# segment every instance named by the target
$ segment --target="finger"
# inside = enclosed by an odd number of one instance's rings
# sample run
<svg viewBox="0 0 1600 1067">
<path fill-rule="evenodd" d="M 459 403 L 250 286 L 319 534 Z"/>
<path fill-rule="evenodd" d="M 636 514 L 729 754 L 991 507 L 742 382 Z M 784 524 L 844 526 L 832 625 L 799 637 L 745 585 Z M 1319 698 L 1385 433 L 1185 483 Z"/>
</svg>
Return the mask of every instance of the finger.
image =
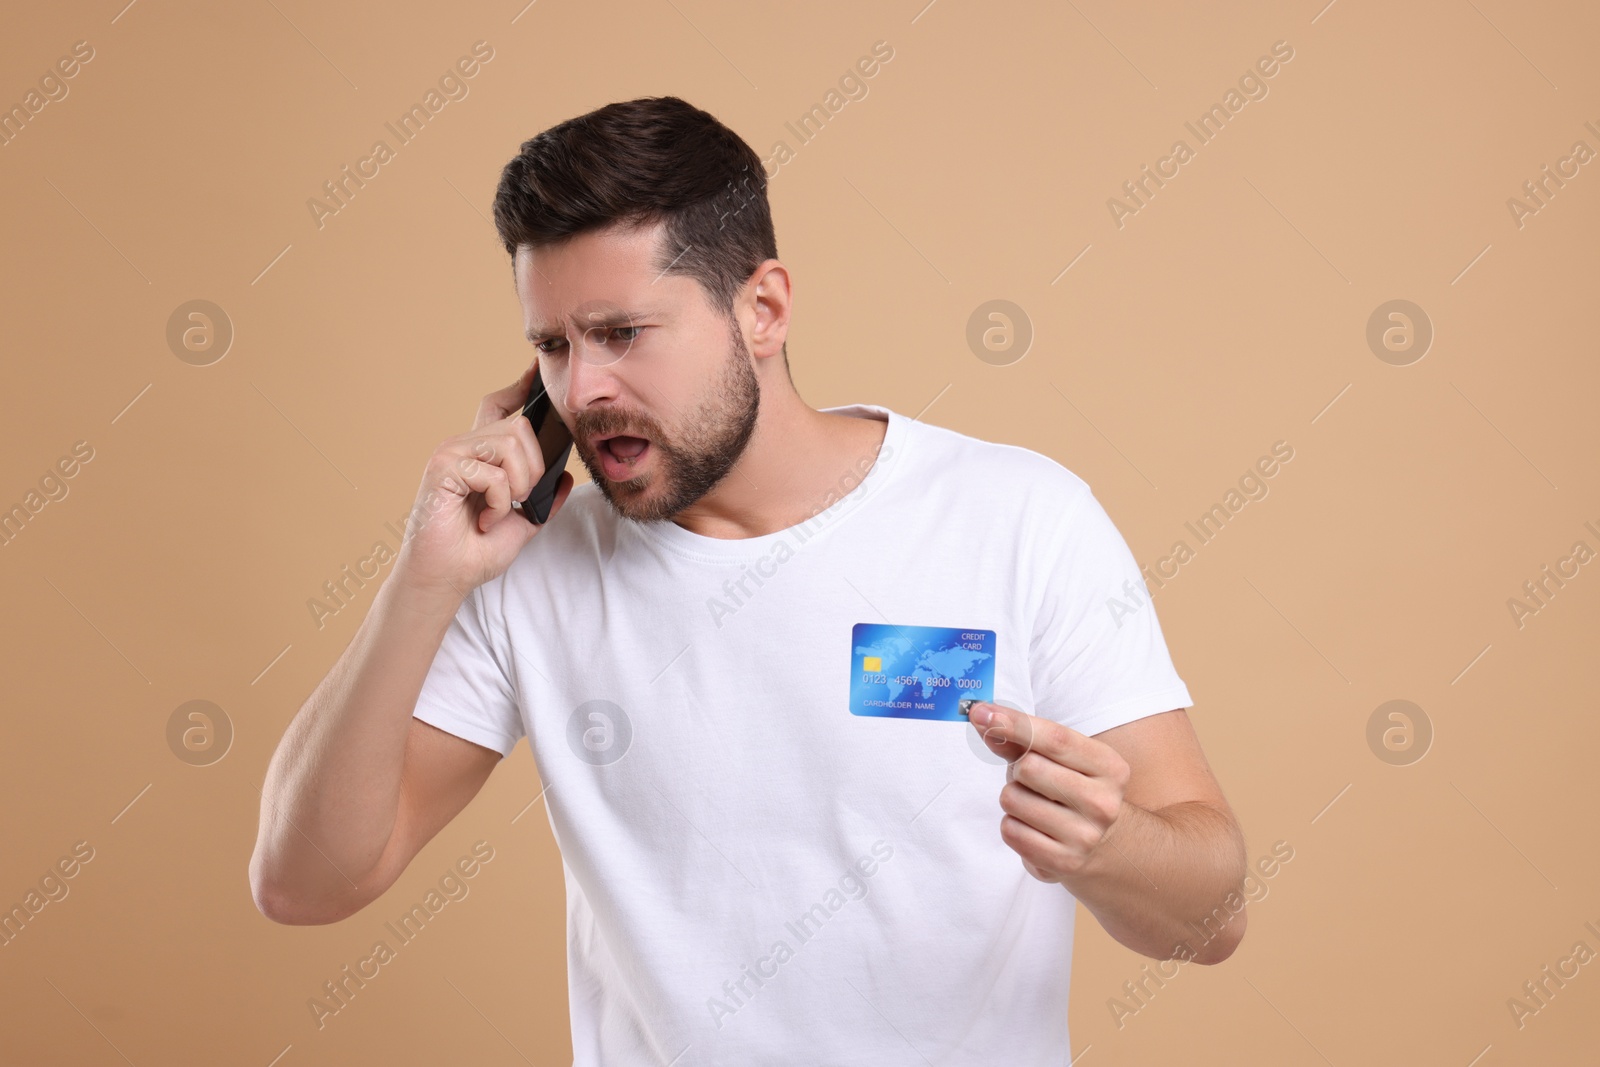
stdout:
<svg viewBox="0 0 1600 1067">
<path fill-rule="evenodd" d="M 530 487 L 541 479 L 546 472 L 542 447 L 539 442 L 537 433 L 528 418 L 524 417 L 520 409 L 506 419 L 507 432 L 514 434 L 521 443 L 528 460 Z M 550 417 L 556 417 L 553 412 Z"/>
<path fill-rule="evenodd" d="M 500 466 L 508 474 L 508 491 L 518 499 L 525 499 L 538 477 L 543 472 L 542 463 L 535 453 L 531 455 L 523 437 L 511 428 L 514 421 L 527 422 L 519 418 L 505 420 L 505 429 L 499 432 L 483 431 L 471 438 L 468 453 L 475 459 Z"/>
<path fill-rule="evenodd" d="M 1043 870 L 1070 870 L 1077 866 L 1076 860 L 1071 857 L 1067 848 L 1047 835 L 1008 813 L 1002 817 L 1000 828 L 1001 839 L 1026 863 Z M 1044 880 L 1060 880 L 1052 876 Z"/>
<path fill-rule="evenodd" d="M 1058 883 L 1062 881 L 1060 877 L 1042 869 L 1026 859 L 1021 859 L 1022 864 L 1027 872 L 1038 880 L 1049 883 Z"/>
<path fill-rule="evenodd" d="M 1031 718 L 1009 708 L 1004 715 L 1000 706 L 984 702 L 975 702 L 969 709 L 970 720 L 991 751 L 1011 764 L 1032 749 L 1032 729 Z M 993 717 L 985 721 L 984 716 L 986 709 Z"/>
<path fill-rule="evenodd" d="M 985 740 L 1013 742 L 1023 751 L 1036 751 L 1058 763 L 1092 776 L 1113 776 L 1121 757 L 1109 746 L 1053 720 L 983 702 L 971 706 L 970 715 L 975 723 L 984 721 L 984 711 L 988 712 Z"/>
<path fill-rule="evenodd" d="M 512 384 L 487 394 L 482 398 L 472 429 L 477 430 L 491 423 L 502 420 L 514 413 L 519 413 L 526 402 L 530 391 L 530 386 L 538 365 L 536 358 Z"/>
<path fill-rule="evenodd" d="M 532 516 L 524 512 L 524 520 L 518 524 L 518 528 L 525 528 L 522 539 L 523 545 L 531 540 L 552 521 L 561 509 L 574 484 L 574 479 L 570 472 L 564 471 L 557 481 L 549 512 L 543 525 L 532 521 Z"/>
<path fill-rule="evenodd" d="M 479 531 L 486 532 L 510 511 L 511 494 L 508 473 L 500 466 L 477 459 L 469 454 L 456 456 L 442 482 L 463 497 L 475 492 L 483 495 L 485 507 L 477 516 Z"/>
<path fill-rule="evenodd" d="M 1029 753 L 1008 768 L 1008 785 L 1002 789 L 1002 807 L 1006 789 L 1024 789 L 1065 813 L 1049 826 L 1033 823 L 1062 840 L 1066 840 L 1056 829 L 1092 830 L 1096 835 L 1106 832 L 1117 819 L 1123 802 L 1121 789 L 1104 779 L 1090 778 L 1054 763 L 1035 753 Z"/>
<path fill-rule="evenodd" d="M 1074 810 L 1051 800 L 1016 782 L 1007 782 L 1000 792 L 1000 811 L 1020 820 L 1044 835 L 1058 841 L 1065 840 L 1072 830 L 1067 822 L 1075 816 Z"/>
<path fill-rule="evenodd" d="M 1000 803 L 1003 810 L 1078 853 L 1086 853 L 1094 848 L 1106 834 L 1109 819 L 1103 817 L 1106 805 L 1096 803 L 1092 815 L 1076 805 L 1062 803 L 1018 781 L 1011 781 L 1001 790 Z"/>
<path fill-rule="evenodd" d="M 1099 814 L 1106 806 L 1106 802 L 1094 799 L 1097 791 L 1109 792 L 1104 781 L 1095 779 L 1059 764 L 1038 752 L 1034 751 L 1026 753 L 1006 767 L 1007 782 L 1017 782 L 1054 803 L 1066 805 L 1086 815 Z"/>
</svg>

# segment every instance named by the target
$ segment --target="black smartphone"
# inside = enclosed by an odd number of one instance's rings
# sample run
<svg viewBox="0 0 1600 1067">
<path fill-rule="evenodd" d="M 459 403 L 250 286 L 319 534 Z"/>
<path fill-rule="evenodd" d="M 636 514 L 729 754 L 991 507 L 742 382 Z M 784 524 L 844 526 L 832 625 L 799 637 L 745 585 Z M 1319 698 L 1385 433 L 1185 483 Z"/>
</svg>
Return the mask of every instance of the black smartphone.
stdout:
<svg viewBox="0 0 1600 1067">
<path fill-rule="evenodd" d="M 548 519 L 554 500 L 557 484 L 566 466 L 573 442 L 570 432 L 556 411 L 536 369 L 530 386 L 529 397 L 522 412 L 530 421 L 540 446 L 544 467 L 544 474 L 533 487 L 528 497 L 520 503 L 520 512 L 530 521 L 541 525 Z"/>
</svg>

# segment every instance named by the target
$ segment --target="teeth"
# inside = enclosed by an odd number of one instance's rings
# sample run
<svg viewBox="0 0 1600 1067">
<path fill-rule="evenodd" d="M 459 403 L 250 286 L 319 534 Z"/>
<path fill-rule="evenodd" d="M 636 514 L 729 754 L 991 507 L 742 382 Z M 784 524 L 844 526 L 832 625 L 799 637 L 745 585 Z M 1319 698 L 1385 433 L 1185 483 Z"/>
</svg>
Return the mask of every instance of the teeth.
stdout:
<svg viewBox="0 0 1600 1067">
<path fill-rule="evenodd" d="M 632 456 L 625 457 L 617 455 L 615 451 L 611 449 L 611 438 L 607 438 L 601 442 L 601 446 L 613 462 L 624 465 L 629 468 L 635 465 L 638 459 L 642 453 Z"/>
</svg>

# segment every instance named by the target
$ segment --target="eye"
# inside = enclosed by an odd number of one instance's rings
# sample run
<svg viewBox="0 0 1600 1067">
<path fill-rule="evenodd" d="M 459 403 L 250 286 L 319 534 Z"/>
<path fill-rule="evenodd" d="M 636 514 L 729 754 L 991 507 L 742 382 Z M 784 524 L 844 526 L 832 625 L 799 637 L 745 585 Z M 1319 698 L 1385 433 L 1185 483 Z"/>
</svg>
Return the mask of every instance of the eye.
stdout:
<svg viewBox="0 0 1600 1067">
<path fill-rule="evenodd" d="M 612 339 L 630 345 L 647 326 L 632 326 L 630 327 L 611 327 L 607 331 L 611 336 L 610 340 L 599 340 L 595 343 L 608 344 Z M 547 340 L 535 343 L 534 347 L 541 353 L 554 356 L 558 354 L 554 348 L 546 346 L 562 345 L 566 343 L 564 338 L 552 338 Z M 598 332 L 601 328 L 596 327 L 592 332 Z"/>
<path fill-rule="evenodd" d="M 638 326 L 628 327 L 592 327 L 586 333 L 585 339 L 589 344 L 598 346 L 615 344 L 631 345 L 638 335 L 646 327 Z"/>
</svg>

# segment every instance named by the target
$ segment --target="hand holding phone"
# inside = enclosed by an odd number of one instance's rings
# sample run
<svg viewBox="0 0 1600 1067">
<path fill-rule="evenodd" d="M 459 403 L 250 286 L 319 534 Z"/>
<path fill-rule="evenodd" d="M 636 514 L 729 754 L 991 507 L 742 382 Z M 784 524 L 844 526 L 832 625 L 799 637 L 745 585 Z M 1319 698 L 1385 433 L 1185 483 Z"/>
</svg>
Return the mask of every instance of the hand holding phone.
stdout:
<svg viewBox="0 0 1600 1067">
<path fill-rule="evenodd" d="M 572 441 L 539 380 L 536 361 L 511 385 L 483 396 L 472 430 L 443 440 L 429 459 L 390 581 L 406 586 L 417 601 L 445 611 L 483 583 L 502 574 L 525 545 L 560 509 L 575 481 L 564 469 Z M 527 523 L 510 518 L 513 510 L 523 513 Z"/>
</svg>

